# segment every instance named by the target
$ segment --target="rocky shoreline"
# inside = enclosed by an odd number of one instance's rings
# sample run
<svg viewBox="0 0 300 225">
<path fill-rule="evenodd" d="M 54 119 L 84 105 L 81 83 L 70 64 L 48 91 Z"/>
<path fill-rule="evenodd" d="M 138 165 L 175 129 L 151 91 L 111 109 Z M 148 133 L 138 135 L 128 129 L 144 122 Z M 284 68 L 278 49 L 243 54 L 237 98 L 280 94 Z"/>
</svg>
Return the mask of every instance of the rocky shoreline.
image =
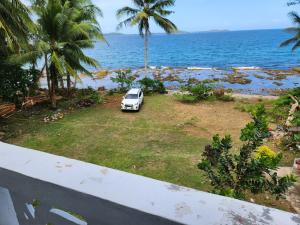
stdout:
<svg viewBox="0 0 300 225">
<path fill-rule="evenodd" d="M 130 70 L 136 81 L 145 77 L 145 76 L 162 81 L 165 85 L 167 89 L 176 90 L 180 88 L 180 86 L 188 84 L 206 83 L 215 86 L 215 87 L 228 89 L 235 93 L 265 95 L 278 95 L 286 90 L 300 86 L 300 68 L 294 68 L 283 70 L 267 69 L 255 67 L 236 67 L 229 69 L 227 69 L 191 67 L 187 68 L 150 67 L 146 74 L 143 68 Z M 108 89 L 116 88 L 116 84 L 111 81 L 111 78 L 116 76 L 117 70 L 101 70 L 93 72 L 93 78 L 84 75 L 80 75 L 81 81 L 76 82 L 76 87 L 81 88 L 91 87 L 95 89 L 103 88 Z M 41 86 L 43 86 L 43 82 L 41 82 Z"/>
</svg>

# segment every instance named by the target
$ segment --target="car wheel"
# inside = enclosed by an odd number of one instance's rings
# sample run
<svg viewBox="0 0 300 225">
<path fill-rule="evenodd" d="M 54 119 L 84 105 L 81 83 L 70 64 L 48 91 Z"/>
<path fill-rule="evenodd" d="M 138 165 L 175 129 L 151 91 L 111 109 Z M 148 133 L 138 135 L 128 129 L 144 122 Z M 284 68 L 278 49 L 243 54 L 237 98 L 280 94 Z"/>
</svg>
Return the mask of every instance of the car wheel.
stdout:
<svg viewBox="0 0 300 225">
<path fill-rule="evenodd" d="M 137 109 L 137 112 L 141 111 L 140 110 L 140 104 Z"/>
</svg>

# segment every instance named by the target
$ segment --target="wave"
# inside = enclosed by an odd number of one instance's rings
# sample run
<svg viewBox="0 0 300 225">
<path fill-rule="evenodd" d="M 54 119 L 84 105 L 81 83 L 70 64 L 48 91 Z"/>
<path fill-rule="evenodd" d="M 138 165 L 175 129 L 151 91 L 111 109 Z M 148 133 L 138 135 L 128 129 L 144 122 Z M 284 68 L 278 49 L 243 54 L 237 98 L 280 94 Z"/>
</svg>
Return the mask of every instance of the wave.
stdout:
<svg viewBox="0 0 300 225">
<path fill-rule="evenodd" d="M 232 69 L 237 70 L 259 70 L 262 68 L 254 66 L 249 66 L 251 67 L 232 67 Z"/>
<path fill-rule="evenodd" d="M 214 70 L 214 68 L 208 67 L 187 67 L 188 70 Z"/>
</svg>

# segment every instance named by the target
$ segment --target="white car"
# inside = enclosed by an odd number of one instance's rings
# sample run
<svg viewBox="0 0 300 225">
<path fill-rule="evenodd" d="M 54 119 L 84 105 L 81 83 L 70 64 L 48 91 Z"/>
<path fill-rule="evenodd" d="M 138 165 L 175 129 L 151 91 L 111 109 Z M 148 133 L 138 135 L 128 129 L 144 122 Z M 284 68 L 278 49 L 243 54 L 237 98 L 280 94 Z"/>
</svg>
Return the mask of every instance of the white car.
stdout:
<svg viewBox="0 0 300 225">
<path fill-rule="evenodd" d="M 130 90 L 129 90 L 125 96 L 123 98 L 121 105 L 121 110 L 123 111 L 127 110 L 132 111 L 139 111 L 141 106 L 142 105 L 144 100 L 144 96 L 142 90 L 139 88 L 134 88 Z"/>
</svg>

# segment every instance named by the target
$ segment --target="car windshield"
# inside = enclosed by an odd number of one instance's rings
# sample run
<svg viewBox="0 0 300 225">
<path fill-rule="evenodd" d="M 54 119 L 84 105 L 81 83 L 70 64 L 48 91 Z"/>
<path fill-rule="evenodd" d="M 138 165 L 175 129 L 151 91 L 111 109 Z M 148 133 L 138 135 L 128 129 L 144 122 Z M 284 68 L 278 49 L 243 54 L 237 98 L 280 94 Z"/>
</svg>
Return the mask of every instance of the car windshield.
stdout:
<svg viewBox="0 0 300 225">
<path fill-rule="evenodd" d="M 136 94 L 129 94 L 125 96 L 125 99 L 138 99 L 138 95 Z"/>
</svg>

